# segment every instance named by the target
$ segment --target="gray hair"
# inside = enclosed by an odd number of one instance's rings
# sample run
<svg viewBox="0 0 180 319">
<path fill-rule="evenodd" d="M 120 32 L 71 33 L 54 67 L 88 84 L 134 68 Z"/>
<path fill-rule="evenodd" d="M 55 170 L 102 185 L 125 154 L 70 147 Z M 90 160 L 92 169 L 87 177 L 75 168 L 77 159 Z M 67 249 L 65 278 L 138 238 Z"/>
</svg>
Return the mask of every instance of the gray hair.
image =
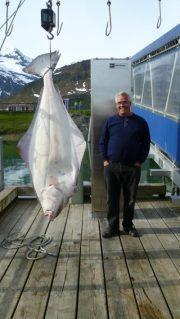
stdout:
<svg viewBox="0 0 180 319">
<path fill-rule="evenodd" d="M 117 102 L 117 97 L 122 96 L 123 96 L 127 97 L 129 102 L 131 103 L 132 102 L 131 99 L 130 95 L 126 92 L 124 91 L 120 91 L 122 92 L 118 92 L 115 96 L 115 102 Z"/>
</svg>

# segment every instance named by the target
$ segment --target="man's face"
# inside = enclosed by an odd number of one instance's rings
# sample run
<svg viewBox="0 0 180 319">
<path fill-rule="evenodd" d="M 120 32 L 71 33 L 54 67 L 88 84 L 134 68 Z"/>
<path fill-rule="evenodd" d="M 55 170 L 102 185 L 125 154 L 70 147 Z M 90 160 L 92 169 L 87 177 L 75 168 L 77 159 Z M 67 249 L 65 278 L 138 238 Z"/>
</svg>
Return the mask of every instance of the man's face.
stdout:
<svg viewBox="0 0 180 319">
<path fill-rule="evenodd" d="M 116 98 L 116 107 L 119 115 L 122 116 L 127 116 L 131 115 L 131 103 L 128 99 L 128 97 L 124 95 L 121 95 Z"/>
</svg>

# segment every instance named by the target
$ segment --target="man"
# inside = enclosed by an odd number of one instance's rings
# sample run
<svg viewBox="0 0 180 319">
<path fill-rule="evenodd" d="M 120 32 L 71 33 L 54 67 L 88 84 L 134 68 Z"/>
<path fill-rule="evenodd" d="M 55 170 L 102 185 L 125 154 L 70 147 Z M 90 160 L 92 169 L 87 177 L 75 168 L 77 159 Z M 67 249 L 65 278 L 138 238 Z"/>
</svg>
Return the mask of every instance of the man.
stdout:
<svg viewBox="0 0 180 319">
<path fill-rule="evenodd" d="M 107 212 L 108 227 L 103 234 L 104 239 L 119 235 L 119 203 L 121 188 L 123 189 L 124 202 L 123 217 L 122 225 L 123 225 L 124 232 L 134 237 L 139 236 L 133 224 L 134 208 L 137 190 L 141 172 L 141 164 L 144 162 L 148 155 L 150 146 L 150 138 L 149 129 L 146 121 L 141 117 L 131 112 L 131 100 L 129 96 L 126 92 L 120 92 L 115 97 L 115 99 L 117 114 L 108 118 L 105 124 L 102 135 L 100 139 L 100 152 L 103 160 L 105 181 L 107 189 L 107 194 L 108 214 Z"/>
</svg>

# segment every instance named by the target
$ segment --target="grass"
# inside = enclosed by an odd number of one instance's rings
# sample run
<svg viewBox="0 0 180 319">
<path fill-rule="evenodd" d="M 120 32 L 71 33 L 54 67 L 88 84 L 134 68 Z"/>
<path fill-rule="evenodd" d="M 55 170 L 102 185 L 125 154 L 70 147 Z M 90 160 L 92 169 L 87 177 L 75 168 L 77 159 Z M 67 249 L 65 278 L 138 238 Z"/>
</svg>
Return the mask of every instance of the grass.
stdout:
<svg viewBox="0 0 180 319">
<path fill-rule="evenodd" d="M 0 112 L 0 135 L 6 136 L 6 140 L 11 141 L 17 141 L 20 137 L 28 128 L 33 118 L 34 114 L 35 113 L 21 112 Z M 72 115 L 81 115 L 90 116 L 90 110 L 83 110 L 79 111 L 70 111 L 71 116 Z"/>
<path fill-rule="evenodd" d="M 15 134 L 19 134 L 25 132 L 28 128 L 32 120 L 34 113 L 20 112 L 7 112 L 9 113 L 4 112 L 0 112 L 0 134 L 2 135 Z"/>
<path fill-rule="evenodd" d="M 70 110 L 70 112 L 69 112 L 71 116 L 75 115 L 79 115 L 90 116 L 91 115 L 91 111 L 88 109 L 86 110 L 80 110 L 76 111 L 74 110 Z"/>
<path fill-rule="evenodd" d="M 5 160 L 14 158 L 13 159 L 19 158 L 19 152 L 17 146 L 17 140 L 16 142 L 14 141 L 12 142 L 4 141 L 3 146 L 4 144 L 3 151 L 3 156 Z"/>
<path fill-rule="evenodd" d="M 0 136 L 2 137 L 4 146 L 3 150 L 4 152 L 4 158 L 7 159 L 11 159 L 13 153 L 13 158 L 19 158 L 19 152 L 17 146 L 17 144 L 20 139 L 27 130 L 31 122 L 34 115 L 34 113 L 20 112 L 0 112 Z M 89 114 L 89 110 L 85 110 L 81 111 L 70 111 L 71 116 L 76 115 L 84 115 L 88 116 Z M 88 168 L 89 166 L 87 153 L 86 151 L 85 157 L 84 164 L 86 168 L 85 170 L 87 176 L 85 176 L 88 181 L 89 177 Z"/>
</svg>

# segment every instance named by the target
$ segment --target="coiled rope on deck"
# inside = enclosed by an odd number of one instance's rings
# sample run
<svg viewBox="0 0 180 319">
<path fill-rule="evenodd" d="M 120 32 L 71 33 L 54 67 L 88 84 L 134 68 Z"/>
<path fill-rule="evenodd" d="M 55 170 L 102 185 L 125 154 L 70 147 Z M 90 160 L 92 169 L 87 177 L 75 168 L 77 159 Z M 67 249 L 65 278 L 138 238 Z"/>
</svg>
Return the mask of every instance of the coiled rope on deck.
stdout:
<svg viewBox="0 0 180 319">
<path fill-rule="evenodd" d="M 47 255 L 55 257 L 59 255 L 49 252 L 45 247 L 52 242 L 53 238 L 49 236 L 44 235 L 40 235 L 35 237 L 25 238 L 25 235 L 19 235 L 18 237 L 17 233 L 11 235 L 4 239 L 1 245 L 4 248 L 9 250 L 12 249 L 18 249 L 23 247 L 27 247 L 26 258 L 29 260 L 38 260 L 43 258 L 47 256 Z M 33 256 L 31 256 L 35 253 L 37 255 Z"/>
</svg>

